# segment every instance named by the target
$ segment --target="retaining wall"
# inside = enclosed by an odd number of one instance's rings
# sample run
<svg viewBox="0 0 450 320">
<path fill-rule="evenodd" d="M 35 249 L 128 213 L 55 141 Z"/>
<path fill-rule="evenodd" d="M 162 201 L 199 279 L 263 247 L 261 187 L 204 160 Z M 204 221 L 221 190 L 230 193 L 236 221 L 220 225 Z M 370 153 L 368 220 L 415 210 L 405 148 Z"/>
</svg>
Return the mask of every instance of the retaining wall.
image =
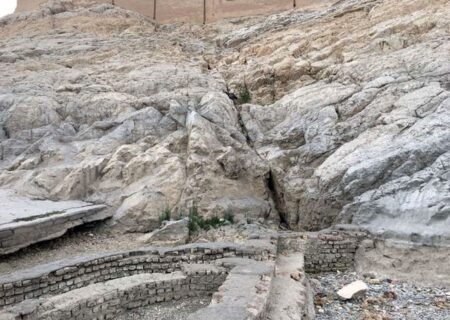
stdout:
<svg viewBox="0 0 450 320">
<path fill-rule="evenodd" d="M 368 234 L 357 230 L 336 230 L 329 229 L 318 232 L 292 233 L 281 234 L 278 243 L 278 252 L 304 252 L 305 270 L 308 273 L 316 273 L 325 272 L 342 271 L 354 268 L 356 251 L 360 243 Z"/>
<path fill-rule="evenodd" d="M 54 295 L 80 288 L 96 283 L 143 273 L 169 273 L 181 270 L 183 263 L 206 263 L 228 257 L 234 257 L 249 258 L 259 261 L 274 259 L 276 252 L 275 247 L 269 245 L 264 241 L 255 240 L 245 246 L 221 243 L 207 244 L 193 244 L 172 248 L 145 248 L 133 251 L 68 259 L 5 275 L 0 277 L 0 307 L 19 303 L 26 299 L 34 299 L 46 295 Z"/>
<path fill-rule="evenodd" d="M 13 319 L 29 320 L 46 319 L 56 320 L 77 319 L 81 320 L 102 319 L 115 319 L 117 315 L 127 310 L 146 306 L 161 302 L 175 300 L 195 296 L 211 296 L 225 280 L 227 273 L 226 269 L 207 265 L 203 265 L 183 272 L 176 272 L 169 274 L 141 274 L 108 281 L 104 283 L 95 284 L 68 292 L 57 296 L 24 302 L 8 309 L 0 317 L 9 317 Z"/>
<path fill-rule="evenodd" d="M 304 259 L 305 259 L 305 271 L 308 273 L 315 273 L 337 271 L 343 271 L 354 268 L 356 251 L 361 240 L 366 234 L 359 232 L 331 231 L 327 232 L 310 233 L 308 236 L 308 240 L 306 243 Z"/>
<path fill-rule="evenodd" d="M 75 2 L 85 3 L 90 1 L 100 3 L 107 3 L 117 5 L 129 10 L 133 10 L 149 17 L 161 23 L 185 22 L 200 23 L 213 22 L 221 19 L 264 14 L 269 14 L 296 8 L 308 8 L 308 7 L 332 3 L 332 0 L 72 0 Z M 49 0 L 18 0 L 16 12 L 34 10 L 38 9 L 41 4 Z"/>
</svg>

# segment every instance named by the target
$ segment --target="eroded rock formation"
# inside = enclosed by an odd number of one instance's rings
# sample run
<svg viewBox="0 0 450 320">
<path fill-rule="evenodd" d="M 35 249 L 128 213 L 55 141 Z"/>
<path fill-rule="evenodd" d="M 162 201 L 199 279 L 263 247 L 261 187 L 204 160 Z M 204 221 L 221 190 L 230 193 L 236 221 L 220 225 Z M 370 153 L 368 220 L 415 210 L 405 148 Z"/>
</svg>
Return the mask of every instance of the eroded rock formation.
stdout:
<svg viewBox="0 0 450 320">
<path fill-rule="evenodd" d="M 273 16 L 222 22 L 205 26 L 183 25 L 158 26 L 143 16 L 108 4 L 80 7 L 73 6 L 70 1 L 54 2 L 38 11 L 13 15 L 0 20 L 0 167 L 0 185 L 31 195 L 56 200 L 79 199 L 109 205 L 116 217 L 115 221 L 127 230 L 145 232 L 155 229 L 161 212 L 167 209 L 178 215 L 195 206 L 203 216 L 222 215 L 232 211 L 237 221 L 250 218 L 277 224 L 281 222 L 293 229 L 315 230 L 341 222 L 359 224 L 373 232 L 415 241 L 437 243 L 449 240 L 450 169 L 450 7 L 445 0 L 345 0 L 321 9 L 289 12 Z M 225 92 L 234 91 L 238 96 L 243 87 L 250 92 L 252 102 L 236 106 Z"/>
</svg>

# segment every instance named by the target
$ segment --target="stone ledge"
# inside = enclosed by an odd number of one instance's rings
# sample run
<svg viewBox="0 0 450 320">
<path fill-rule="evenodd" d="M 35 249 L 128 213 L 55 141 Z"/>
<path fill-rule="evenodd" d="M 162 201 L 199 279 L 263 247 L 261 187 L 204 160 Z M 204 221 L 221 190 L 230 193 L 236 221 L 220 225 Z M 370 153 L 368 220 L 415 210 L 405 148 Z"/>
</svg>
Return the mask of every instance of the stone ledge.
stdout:
<svg viewBox="0 0 450 320">
<path fill-rule="evenodd" d="M 60 212 L 55 212 L 50 215 L 48 214 L 32 216 L 0 225 L 0 256 L 14 252 L 35 243 L 60 237 L 70 229 L 90 222 L 103 220 L 111 217 L 113 214 L 103 210 L 107 207 L 104 205 L 87 205 L 82 207 L 66 209 Z"/>
</svg>

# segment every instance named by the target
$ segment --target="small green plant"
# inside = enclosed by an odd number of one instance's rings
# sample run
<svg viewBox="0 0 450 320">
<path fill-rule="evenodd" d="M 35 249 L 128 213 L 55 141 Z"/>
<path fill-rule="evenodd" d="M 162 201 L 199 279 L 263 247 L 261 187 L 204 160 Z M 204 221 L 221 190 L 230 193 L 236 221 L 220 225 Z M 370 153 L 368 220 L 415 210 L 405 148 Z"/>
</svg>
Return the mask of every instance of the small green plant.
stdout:
<svg viewBox="0 0 450 320">
<path fill-rule="evenodd" d="M 190 233 L 194 233 L 200 230 L 206 230 L 215 229 L 220 227 L 229 223 L 234 223 L 234 216 L 231 212 L 227 212 L 224 218 L 220 218 L 216 216 L 211 217 L 206 219 L 199 215 L 197 207 L 194 206 L 189 209 L 189 219 L 188 226 Z"/>
<path fill-rule="evenodd" d="M 194 206 L 189 209 L 189 213 L 188 218 L 189 219 L 188 224 L 189 231 L 190 233 L 194 233 L 198 231 L 199 227 L 199 221 L 201 217 L 199 215 L 196 206 Z"/>
<path fill-rule="evenodd" d="M 245 82 L 244 84 L 240 86 L 239 91 L 239 98 L 238 102 L 241 104 L 250 103 L 252 99 L 251 93 L 250 92 Z"/>
<path fill-rule="evenodd" d="M 167 207 L 159 217 L 159 221 L 161 225 L 164 221 L 170 221 L 171 219 L 172 214 L 170 209 L 168 208 Z"/>
</svg>

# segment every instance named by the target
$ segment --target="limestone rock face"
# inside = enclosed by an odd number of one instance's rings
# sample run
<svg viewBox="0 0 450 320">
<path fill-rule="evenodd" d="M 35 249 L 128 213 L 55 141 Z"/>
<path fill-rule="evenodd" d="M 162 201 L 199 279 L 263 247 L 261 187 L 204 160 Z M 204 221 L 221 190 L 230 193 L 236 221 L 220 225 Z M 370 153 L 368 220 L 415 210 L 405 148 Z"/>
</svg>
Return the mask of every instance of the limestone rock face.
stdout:
<svg viewBox="0 0 450 320">
<path fill-rule="evenodd" d="M 250 139 L 258 153 L 270 163 L 276 206 L 283 220 L 293 228 L 319 229 L 338 222 L 359 224 L 375 233 L 419 242 L 438 243 L 449 239 L 447 210 L 449 198 L 448 155 L 450 136 L 450 84 L 449 42 L 443 40 L 448 32 L 449 8 L 442 6 L 445 2 L 402 1 L 399 7 L 395 1 L 341 1 L 339 5 L 314 12 L 298 12 L 288 15 L 274 16 L 249 28 L 234 30 L 221 38 L 225 46 L 238 47 L 241 51 L 221 62 L 221 67 L 231 86 L 245 82 L 254 97 L 253 101 L 266 104 L 247 104 L 242 107 L 241 117 Z"/>
<path fill-rule="evenodd" d="M 420 242 L 435 243 L 449 241 L 450 175 L 450 41 L 450 8 L 444 0 L 344 0 L 331 6 L 307 10 L 201 26 L 187 24 L 158 26 L 144 16 L 107 4 L 72 6 L 69 0 L 50 2 L 37 11 L 12 15 L 0 20 L 0 186 L 38 197 L 59 200 L 79 199 L 108 205 L 115 213 L 115 224 L 129 231 L 147 232 L 156 228 L 160 214 L 167 208 L 176 213 L 187 213 L 194 205 L 202 216 L 223 215 L 232 212 L 237 220 L 252 219 L 277 224 L 281 222 L 293 229 L 315 230 L 337 223 L 354 223 L 381 235 Z M 252 101 L 236 106 L 226 93 L 231 91 L 238 95 L 246 87 Z"/>
</svg>

